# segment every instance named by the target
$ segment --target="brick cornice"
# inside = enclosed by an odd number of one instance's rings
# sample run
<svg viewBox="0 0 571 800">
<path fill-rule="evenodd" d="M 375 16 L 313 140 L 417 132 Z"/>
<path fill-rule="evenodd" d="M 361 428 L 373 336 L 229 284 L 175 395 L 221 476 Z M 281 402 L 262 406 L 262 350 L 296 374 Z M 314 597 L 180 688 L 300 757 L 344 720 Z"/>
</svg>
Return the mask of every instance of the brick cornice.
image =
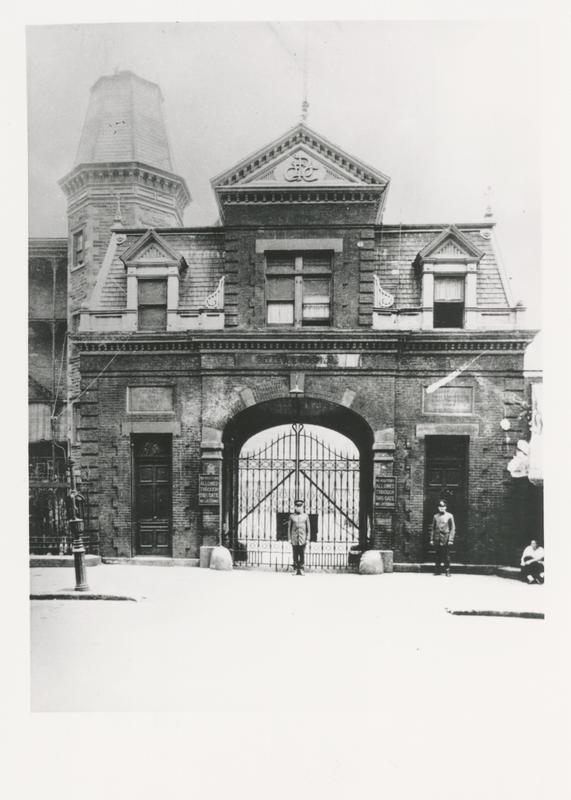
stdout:
<svg viewBox="0 0 571 800">
<path fill-rule="evenodd" d="M 72 338 L 79 352 L 87 354 L 127 352 L 131 353 L 225 351 L 282 351 L 311 352 L 328 351 L 347 352 L 351 351 L 407 353 L 436 353 L 441 352 L 474 353 L 486 350 L 498 353 L 523 352 L 535 335 L 537 331 L 519 331 L 513 335 L 503 333 L 498 334 L 457 337 L 453 339 L 416 333 L 384 336 L 351 333 L 326 336 L 314 334 L 284 337 L 257 333 L 240 335 L 230 334 L 195 336 L 169 334 L 158 337 L 149 337 L 135 334 L 128 337 L 99 337 L 77 334 Z"/>
</svg>

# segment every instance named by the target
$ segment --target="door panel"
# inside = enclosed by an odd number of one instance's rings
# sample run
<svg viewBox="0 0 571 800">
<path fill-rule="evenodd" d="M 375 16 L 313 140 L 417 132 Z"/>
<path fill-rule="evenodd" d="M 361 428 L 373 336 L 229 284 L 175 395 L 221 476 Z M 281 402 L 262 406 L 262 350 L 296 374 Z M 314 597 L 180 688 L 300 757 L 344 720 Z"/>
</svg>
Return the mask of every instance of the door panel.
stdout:
<svg viewBox="0 0 571 800">
<path fill-rule="evenodd" d="M 456 527 L 456 537 L 452 550 L 453 558 L 458 561 L 463 561 L 467 551 L 466 530 L 467 508 L 467 497 L 468 437 L 446 436 L 438 437 L 426 437 L 424 528 L 424 556 L 431 561 L 434 550 L 430 546 L 430 530 L 433 516 L 436 512 L 438 501 L 443 498 L 447 503 L 448 511 L 454 515 Z"/>
<path fill-rule="evenodd" d="M 136 550 L 137 554 L 155 555 L 171 555 L 171 483 L 170 446 L 166 446 L 165 442 L 161 442 L 161 457 L 150 457 L 145 454 L 158 450 L 157 447 L 149 447 L 149 441 L 143 441 L 136 444 L 135 485 Z"/>
</svg>

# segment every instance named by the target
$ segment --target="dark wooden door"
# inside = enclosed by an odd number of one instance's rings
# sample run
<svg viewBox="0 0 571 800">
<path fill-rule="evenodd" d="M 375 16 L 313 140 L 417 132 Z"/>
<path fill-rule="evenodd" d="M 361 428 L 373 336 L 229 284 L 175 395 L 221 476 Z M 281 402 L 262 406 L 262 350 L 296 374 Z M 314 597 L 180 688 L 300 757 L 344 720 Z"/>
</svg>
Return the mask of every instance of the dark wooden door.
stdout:
<svg viewBox="0 0 571 800">
<path fill-rule="evenodd" d="M 463 562 L 466 549 L 467 490 L 467 479 L 468 437 L 452 436 L 426 437 L 425 485 L 424 510 L 425 556 L 431 561 L 433 550 L 430 546 L 430 530 L 433 517 L 437 510 L 438 501 L 443 498 L 447 504 L 447 510 L 454 515 L 456 530 L 456 538 L 451 552 L 454 560 Z"/>
<path fill-rule="evenodd" d="M 170 457 L 139 454 L 136 459 L 135 472 L 135 504 L 137 539 L 136 545 L 137 555 L 171 555 L 171 476 Z M 144 454 L 154 449 L 141 447 Z"/>
</svg>

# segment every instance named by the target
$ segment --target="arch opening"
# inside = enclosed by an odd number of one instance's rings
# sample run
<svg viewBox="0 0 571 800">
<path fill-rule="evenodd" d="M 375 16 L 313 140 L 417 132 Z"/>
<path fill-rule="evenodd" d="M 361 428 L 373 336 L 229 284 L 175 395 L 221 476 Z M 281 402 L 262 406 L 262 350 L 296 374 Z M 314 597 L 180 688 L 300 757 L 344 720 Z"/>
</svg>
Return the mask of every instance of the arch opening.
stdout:
<svg viewBox="0 0 571 800">
<path fill-rule="evenodd" d="M 350 409 L 320 399 L 303 397 L 278 399 L 253 406 L 239 413 L 224 430 L 224 525 L 236 566 L 242 565 L 288 569 L 292 562 L 288 531 L 288 523 L 295 499 L 303 499 L 310 523 L 311 535 L 308 545 L 307 563 L 312 568 L 349 569 L 356 566 L 361 552 L 367 547 L 372 493 L 372 453 L 373 433 L 366 421 Z"/>
</svg>

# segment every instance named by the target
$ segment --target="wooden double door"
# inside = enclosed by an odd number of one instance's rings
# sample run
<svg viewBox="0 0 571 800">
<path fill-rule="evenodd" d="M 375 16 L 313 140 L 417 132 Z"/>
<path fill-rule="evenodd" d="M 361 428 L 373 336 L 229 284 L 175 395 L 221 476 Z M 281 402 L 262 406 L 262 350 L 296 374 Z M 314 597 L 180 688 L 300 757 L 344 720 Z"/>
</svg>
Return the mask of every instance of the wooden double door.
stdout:
<svg viewBox="0 0 571 800">
<path fill-rule="evenodd" d="M 446 501 L 448 511 L 454 515 L 457 534 L 451 551 L 454 561 L 464 561 L 467 550 L 467 533 L 466 529 L 467 515 L 468 465 L 468 454 L 469 438 L 461 436 L 428 436 L 425 440 L 426 444 L 425 461 L 424 526 L 424 554 L 426 559 L 431 560 L 434 552 L 430 545 L 430 533 L 433 517 L 437 510 L 438 502 L 442 499 Z"/>
<path fill-rule="evenodd" d="M 172 552 L 172 454 L 171 436 L 135 437 L 134 448 L 135 452 L 134 479 L 135 496 L 134 501 L 136 537 L 135 550 L 137 555 L 149 555 L 170 556 Z"/>
</svg>

